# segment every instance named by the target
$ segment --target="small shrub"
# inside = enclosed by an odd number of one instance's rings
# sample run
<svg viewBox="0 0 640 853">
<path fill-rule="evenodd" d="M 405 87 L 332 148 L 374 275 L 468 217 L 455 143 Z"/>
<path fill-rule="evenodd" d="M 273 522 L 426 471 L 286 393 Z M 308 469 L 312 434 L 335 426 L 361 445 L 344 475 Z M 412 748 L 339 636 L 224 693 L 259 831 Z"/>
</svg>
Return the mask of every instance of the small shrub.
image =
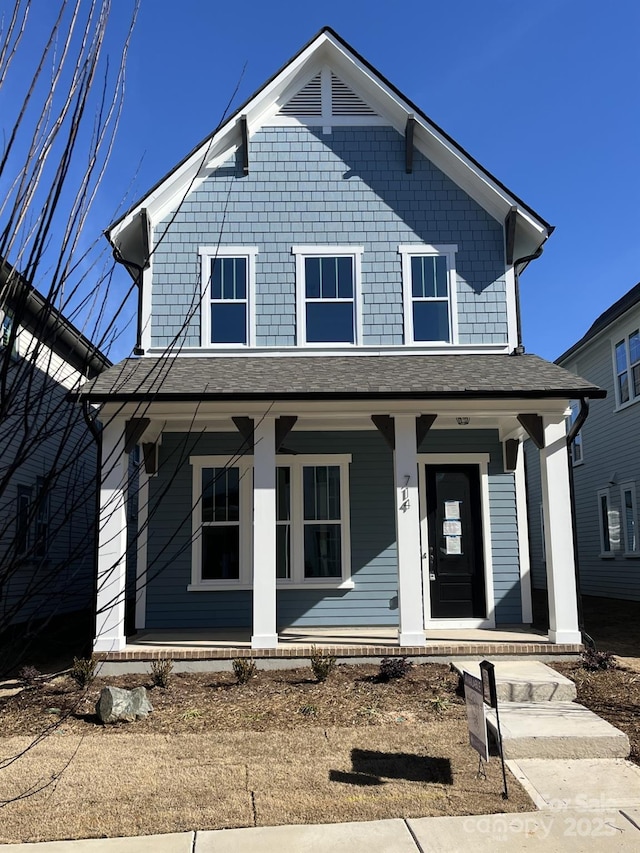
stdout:
<svg viewBox="0 0 640 853">
<path fill-rule="evenodd" d="M 430 700 L 430 705 L 433 711 L 439 714 L 447 711 L 449 707 L 449 701 L 446 697 L 436 696 Z"/>
<path fill-rule="evenodd" d="M 594 648 L 588 647 L 581 654 L 581 664 L 583 668 L 589 671 L 594 671 L 616 669 L 616 664 L 614 654 L 609 651 L 599 651 Z"/>
<path fill-rule="evenodd" d="M 312 646 L 312 652 L 310 656 L 310 664 L 314 675 L 318 682 L 324 682 L 335 668 L 336 664 L 336 658 L 319 650 L 314 646 Z"/>
<path fill-rule="evenodd" d="M 98 661 L 94 654 L 89 658 L 74 658 L 72 666 L 70 670 L 70 675 L 79 687 L 83 688 L 88 686 L 92 683 L 96 676 L 96 672 Z"/>
<path fill-rule="evenodd" d="M 312 704 L 307 704 L 302 706 L 299 710 L 302 715 L 307 717 L 316 716 L 317 714 L 317 707 Z"/>
<path fill-rule="evenodd" d="M 159 660 L 152 660 L 150 667 L 150 672 L 153 685 L 162 688 L 168 688 L 169 686 L 173 669 L 173 662 L 169 659 L 161 659 Z"/>
<path fill-rule="evenodd" d="M 386 657 L 381 660 L 378 676 L 379 681 L 387 682 L 393 679 L 399 679 L 404 678 L 413 665 L 403 656 L 397 657 Z"/>
<path fill-rule="evenodd" d="M 36 667 L 29 665 L 25 665 L 18 671 L 17 676 L 18 680 L 26 687 L 34 687 L 41 678 L 41 673 Z"/>
<path fill-rule="evenodd" d="M 238 684 L 244 684 L 257 675 L 257 667 L 253 659 L 241 658 L 235 658 L 232 662 L 233 671 Z"/>
</svg>

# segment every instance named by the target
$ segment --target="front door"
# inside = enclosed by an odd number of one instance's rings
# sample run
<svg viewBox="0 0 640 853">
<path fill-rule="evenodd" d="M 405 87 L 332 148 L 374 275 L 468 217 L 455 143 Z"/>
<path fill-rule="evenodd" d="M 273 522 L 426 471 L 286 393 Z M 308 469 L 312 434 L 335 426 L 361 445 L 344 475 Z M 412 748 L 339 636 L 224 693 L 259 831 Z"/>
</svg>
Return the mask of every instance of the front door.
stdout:
<svg viewBox="0 0 640 853">
<path fill-rule="evenodd" d="M 428 551 L 425 555 L 430 588 L 431 618 L 484 618 L 486 614 L 482 530 L 482 513 L 479 470 L 477 464 L 425 465 L 426 505 L 428 536 Z"/>
</svg>

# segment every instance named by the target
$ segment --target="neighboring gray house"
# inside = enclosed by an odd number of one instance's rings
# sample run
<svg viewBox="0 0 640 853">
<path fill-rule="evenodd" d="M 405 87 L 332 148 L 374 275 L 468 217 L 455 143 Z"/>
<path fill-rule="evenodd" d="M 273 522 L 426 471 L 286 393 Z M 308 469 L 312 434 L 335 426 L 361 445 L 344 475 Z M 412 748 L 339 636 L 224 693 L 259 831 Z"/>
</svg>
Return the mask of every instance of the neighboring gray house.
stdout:
<svg viewBox="0 0 640 853">
<path fill-rule="evenodd" d="M 143 452 L 138 541 L 137 627 L 157 630 L 249 628 L 254 648 L 275 648 L 282 626 L 397 626 L 401 646 L 425 646 L 432 629 L 490 628 L 531 623 L 529 552 L 522 438 L 536 435 L 542 464 L 548 553 L 550 641 L 579 644 L 564 420 L 569 401 L 601 394 L 595 385 L 521 350 L 516 276 L 541 249 L 553 228 L 471 157 L 332 30 L 324 29 L 220 127 L 108 230 L 109 241 L 140 287 L 137 353 L 86 385 L 81 394 L 100 408 L 104 427 L 96 650 L 104 653 L 125 648 L 126 453 L 138 442 Z"/>
<path fill-rule="evenodd" d="M 83 612 L 89 629 L 94 596 L 97 444 L 76 402 L 69 396 L 86 379 L 93 379 L 112 363 L 9 264 L 0 260 L 0 320 L 3 334 L 0 343 L 0 634 L 10 628 L 23 636 L 69 620 L 73 616 Z"/>
<path fill-rule="evenodd" d="M 637 284 L 597 318 L 584 336 L 557 359 L 556 363 L 571 372 L 586 377 L 608 392 L 606 399 L 591 400 L 589 417 L 579 434 L 572 457 L 581 587 L 583 594 L 640 601 L 640 537 L 638 527 L 640 492 L 640 285 Z M 544 555 L 540 533 L 540 514 L 535 515 L 535 504 L 540 505 L 538 467 L 534 456 L 528 470 L 534 519 L 531 524 L 533 586 L 545 587 Z M 575 402 L 572 407 L 572 420 L 579 407 Z"/>
</svg>

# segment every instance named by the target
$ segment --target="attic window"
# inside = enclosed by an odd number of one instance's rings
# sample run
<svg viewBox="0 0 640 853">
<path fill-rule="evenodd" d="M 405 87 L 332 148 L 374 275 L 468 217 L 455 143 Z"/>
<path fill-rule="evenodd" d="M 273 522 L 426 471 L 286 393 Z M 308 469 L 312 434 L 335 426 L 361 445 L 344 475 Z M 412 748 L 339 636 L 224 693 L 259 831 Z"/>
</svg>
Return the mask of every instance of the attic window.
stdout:
<svg viewBox="0 0 640 853">
<path fill-rule="evenodd" d="M 376 112 L 357 94 L 332 71 L 326 67 L 319 72 L 281 108 L 281 115 L 303 118 L 308 117 L 322 117 L 324 123 L 333 117 L 358 117 L 377 116 Z"/>
</svg>

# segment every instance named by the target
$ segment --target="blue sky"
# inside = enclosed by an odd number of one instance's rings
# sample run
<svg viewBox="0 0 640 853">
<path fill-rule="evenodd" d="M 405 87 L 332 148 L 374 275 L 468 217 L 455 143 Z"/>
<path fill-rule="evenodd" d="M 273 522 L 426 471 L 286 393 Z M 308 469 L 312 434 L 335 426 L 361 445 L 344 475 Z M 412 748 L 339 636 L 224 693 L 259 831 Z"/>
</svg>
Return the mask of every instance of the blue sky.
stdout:
<svg viewBox="0 0 640 853">
<path fill-rule="evenodd" d="M 239 105 L 324 25 L 330 25 L 501 181 L 557 228 L 540 259 L 530 265 L 521 278 L 524 340 L 527 350 L 554 359 L 583 334 L 596 316 L 640 279 L 639 203 L 640 195 L 640 65 L 637 61 L 640 7 L 636 0 L 616 0 L 608 4 L 586 0 L 538 0 L 534 3 L 505 0 L 451 0 L 447 2 L 368 0 L 325 0 L 317 5 L 280 0 L 225 3 L 203 0 L 143 0 L 128 65 L 125 105 L 111 167 L 89 226 L 98 234 L 113 218 L 126 195 L 126 206 L 145 192 L 218 124 L 236 85 L 239 89 L 231 109 Z M 131 8 L 131 0 L 115 0 L 115 14 L 121 17 Z M 10 0 L 0 0 L 0 7 L 11 8 Z"/>
</svg>

